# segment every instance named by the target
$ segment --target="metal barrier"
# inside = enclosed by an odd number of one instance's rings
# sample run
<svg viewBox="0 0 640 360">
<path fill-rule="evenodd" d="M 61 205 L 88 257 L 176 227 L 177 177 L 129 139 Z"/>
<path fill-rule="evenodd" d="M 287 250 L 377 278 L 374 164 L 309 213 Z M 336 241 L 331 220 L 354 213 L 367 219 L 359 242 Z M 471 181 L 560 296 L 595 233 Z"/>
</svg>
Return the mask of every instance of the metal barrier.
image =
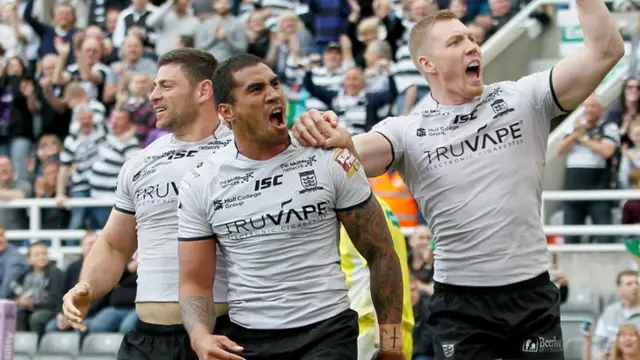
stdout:
<svg viewBox="0 0 640 360">
<path fill-rule="evenodd" d="M 64 254 L 68 253 L 73 254 L 79 253 L 78 247 L 62 247 L 59 239 L 80 239 L 87 232 L 82 230 L 39 230 L 41 221 L 40 214 L 40 208 L 56 208 L 56 202 L 52 199 L 25 199 L 21 200 L 0 203 L 1 208 L 24 208 L 28 210 L 30 229 L 26 230 L 6 230 L 6 235 L 9 240 L 24 240 L 29 239 L 52 240 L 52 251 Z M 640 199 L 640 190 L 603 190 L 599 191 L 544 191 L 542 197 L 543 204 L 541 214 L 544 220 L 544 203 L 552 201 L 576 201 Z M 564 225 L 562 226 L 544 226 L 544 232 L 548 235 L 640 235 L 640 225 Z M 624 247 L 620 244 L 585 244 L 583 245 L 550 245 L 550 251 L 599 251 L 603 249 L 616 252 L 624 251 Z M 65 204 L 66 208 L 81 207 L 105 207 L 112 206 L 112 203 L 104 200 L 88 199 L 68 199 Z M 409 236 L 415 228 L 402 228 L 404 236 Z"/>
</svg>

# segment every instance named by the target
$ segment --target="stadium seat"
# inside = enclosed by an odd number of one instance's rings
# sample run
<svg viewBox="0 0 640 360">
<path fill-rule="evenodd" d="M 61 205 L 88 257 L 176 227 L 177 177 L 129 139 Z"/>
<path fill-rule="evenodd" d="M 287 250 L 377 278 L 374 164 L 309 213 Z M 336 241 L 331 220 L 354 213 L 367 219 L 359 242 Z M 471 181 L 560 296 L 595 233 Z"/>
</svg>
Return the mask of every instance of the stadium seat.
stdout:
<svg viewBox="0 0 640 360">
<path fill-rule="evenodd" d="M 15 353 L 14 356 L 13 360 L 31 360 L 31 356 L 25 354 L 20 353 L 22 354 Z"/>
<path fill-rule="evenodd" d="M 46 355 L 48 354 L 38 354 L 33 357 L 32 360 L 74 360 L 73 356 L 58 354 Z"/>
<path fill-rule="evenodd" d="M 561 315 L 568 315 L 592 318 L 597 318 L 601 312 L 601 298 L 595 293 L 588 289 L 571 289 L 570 296 L 566 303 L 561 306 Z"/>
<path fill-rule="evenodd" d="M 565 360 L 582 360 L 583 358 L 584 343 L 584 339 L 578 338 L 573 338 L 568 341 L 565 346 Z"/>
<path fill-rule="evenodd" d="M 118 333 L 94 333 L 87 335 L 83 342 L 81 352 L 82 355 L 103 355 L 116 356 L 122 340 L 123 335 Z"/>
<path fill-rule="evenodd" d="M 31 332 L 16 332 L 15 338 L 14 353 L 17 354 L 32 356 L 37 352 L 38 346 L 38 337 L 37 333 Z"/>
<path fill-rule="evenodd" d="M 47 333 L 42 338 L 39 350 L 39 354 L 56 355 L 66 355 L 75 356 L 79 354 L 80 340 L 80 334 L 72 332 L 59 332 L 55 333 Z"/>
</svg>

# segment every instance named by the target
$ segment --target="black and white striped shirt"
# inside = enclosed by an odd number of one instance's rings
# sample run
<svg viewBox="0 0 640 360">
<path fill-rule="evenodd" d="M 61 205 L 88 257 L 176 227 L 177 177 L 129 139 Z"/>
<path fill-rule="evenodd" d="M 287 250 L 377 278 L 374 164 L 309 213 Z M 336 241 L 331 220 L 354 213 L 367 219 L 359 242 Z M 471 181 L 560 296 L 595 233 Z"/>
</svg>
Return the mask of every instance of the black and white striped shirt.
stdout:
<svg viewBox="0 0 640 360">
<path fill-rule="evenodd" d="M 347 65 L 344 64 L 334 72 L 329 72 L 325 66 L 311 68 L 313 83 L 317 86 L 325 88 L 332 91 L 337 91 L 342 87 L 344 80 L 344 74 L 346 69 L 355 66 L 351 61 Z M 314 97 L 311 97 L 306 100 L 306 109 L 328 110 L 328 106 L 318 99 Z"/>
<path fill-rule="evenodd" d="M 100 73 L 101 79 L 102 77 L 102 82 L 98 85 L 93 84 L 90 80 L 83 80 L 80 73 L 80 66 L 76 63 L 72 64 L 67 67 L 67 71 L 70 73 L 72 81 L 76 82 L 80 82 L 82 86 L 87 93 L 90 99 L 94 99 L 101 100 L 103 92 L 104 84 L 109 76 L 111 71 L 109 67 L 102 63 L 98 62 L 91 66 L 91 71 Z"/>
<path fill-rule="evenodd" d="M 106 130 L 105 116 L 106 118 L 106 108 L 103 103 L 99 101 L 94 99 L 90 99 L 87 104 L 89 105 L 93 114 L 93 124 L 98 127 L 104 127 Z M 79 124 L 75 116 L 73 116 L 69 131 L 71 133 L 76 133 L 76 135 L 79 130 Z"/>
<path fill-rule="evenodd" d="M 134 136 L 124 141 L 117 136 L 109 134 L 103 143 L 99 146 L 97 158 L 91 168 L 88 178 L 92 198 L 101 199 L 107 199 L 115 201 L 115 193 L 118 175 L 125 162 L 137 153 L 140 149 L 140 144 L 136 137 Z"/>
<path fill-rule="evenodd" d="M 70 181 L 70 191 L 81 191 L 90 189 L 88 180 L 88 176 L 91 170 L 92 165 L 97 160 L 99 146 L 105 139 L 106 134 L 103 127 L 95 127 L 93 131 L 89 134 L 79 134 L 70 133 L 65 139 L 63 143 L 63 148 L 60 154 L 60 161 L 63 166 L 73 166 L 73 170 Z"/>
<path fill-rule="evenodd" d="M 428 84 L 417 69 L 411 58 L 408 45 L 404 45 L 400 46 L 396 54 L 397 61 L 396 61 L 391 70 L 393 74 L 398 91 L 401 94 L 408 88 L 415 85 L 418 86 L 428 86 Z"/>
<path fill-rule="evenodd" d="M 333 100 L 332 107 L 333 109 L 339 117 L 340 126 L 342 126 L 352 135 L 354 135 L 366 132 L 367 120 L 367 104 L 366 93 L 363 89 L 357 96 L 348 96 L 343 89 L 340 89 L 337 96 Z"/>
</svg>

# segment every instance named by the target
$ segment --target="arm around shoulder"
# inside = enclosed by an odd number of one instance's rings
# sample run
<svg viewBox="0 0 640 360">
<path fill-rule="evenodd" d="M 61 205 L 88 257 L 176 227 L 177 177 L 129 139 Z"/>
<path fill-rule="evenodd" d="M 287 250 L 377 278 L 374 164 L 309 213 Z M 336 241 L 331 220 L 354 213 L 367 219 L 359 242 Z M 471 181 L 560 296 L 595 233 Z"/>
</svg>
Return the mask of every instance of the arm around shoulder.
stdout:
<svg viewBox="0 0 640 360">
<path fill-rule="evenodd" d="M 390 117 L 375 125 L 372 130 L 367 133 L 357 135 L 352 138 L 353 146 L 352 150 L 357 154 L 365 170 L 367 177 L 375 177 L 383 174 L 394 164 L 401 160 L 404 154 L 404 134 L 402 126 L 405 123 L 401 117 Z"/>
</svg>

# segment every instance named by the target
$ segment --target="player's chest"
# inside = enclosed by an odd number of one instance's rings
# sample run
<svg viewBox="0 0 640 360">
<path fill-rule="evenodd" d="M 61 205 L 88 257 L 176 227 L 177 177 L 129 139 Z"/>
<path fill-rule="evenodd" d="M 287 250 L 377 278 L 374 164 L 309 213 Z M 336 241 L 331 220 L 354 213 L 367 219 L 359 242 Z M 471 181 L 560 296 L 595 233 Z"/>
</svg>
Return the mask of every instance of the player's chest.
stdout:
<svg viewBox="0 0 640 360">
<path fill-rule="evenodd" d="M 423 116 L 422 120 L 408 129 L 406 140 L 408 151 L 406 155 L 414 164 L 420 164 L 420 168 L 429 172 L 437 172 L 452 167 L 467 168 L 485 159 L 493 161 L 503 160 L 510 157 L 517 157 L 526 149 L 527 139 L 531 136 L 529 126 L 515 109 L 501 99 L 471 109 L 467 112 L 459 112 L 453 113 L 444 111 L 431 115 Z"/>
<path fill-rule="evenodd" d="M 179 195 L 179 191 L 180 183 L 185 174 L 198 166 L 212 152 L 192 149 L 190 150 L 183 150 L 169 151 L 159 156 L 152 156 L 145 158 L 144 162 L 138 164 L 137 170 L 132 177 L 131 195 L 137 210 L 141 208 L 152 206 L 159 210 L 163 207 L 174 209 Z"/>
<path fill-rule="evenodd" d="M 213 196 L 209 200 L 209 220 L 217 235 L 233 238 L 249 237 L 253 234 L 264 231 L 287 231 L 313 224 L 334 215 L 334 187 L 326 170 L 305 167 L 297 170 L 272 172 L 250 171 L 231 176 L 221 176 L 214 186 Z"/>
</svg>

